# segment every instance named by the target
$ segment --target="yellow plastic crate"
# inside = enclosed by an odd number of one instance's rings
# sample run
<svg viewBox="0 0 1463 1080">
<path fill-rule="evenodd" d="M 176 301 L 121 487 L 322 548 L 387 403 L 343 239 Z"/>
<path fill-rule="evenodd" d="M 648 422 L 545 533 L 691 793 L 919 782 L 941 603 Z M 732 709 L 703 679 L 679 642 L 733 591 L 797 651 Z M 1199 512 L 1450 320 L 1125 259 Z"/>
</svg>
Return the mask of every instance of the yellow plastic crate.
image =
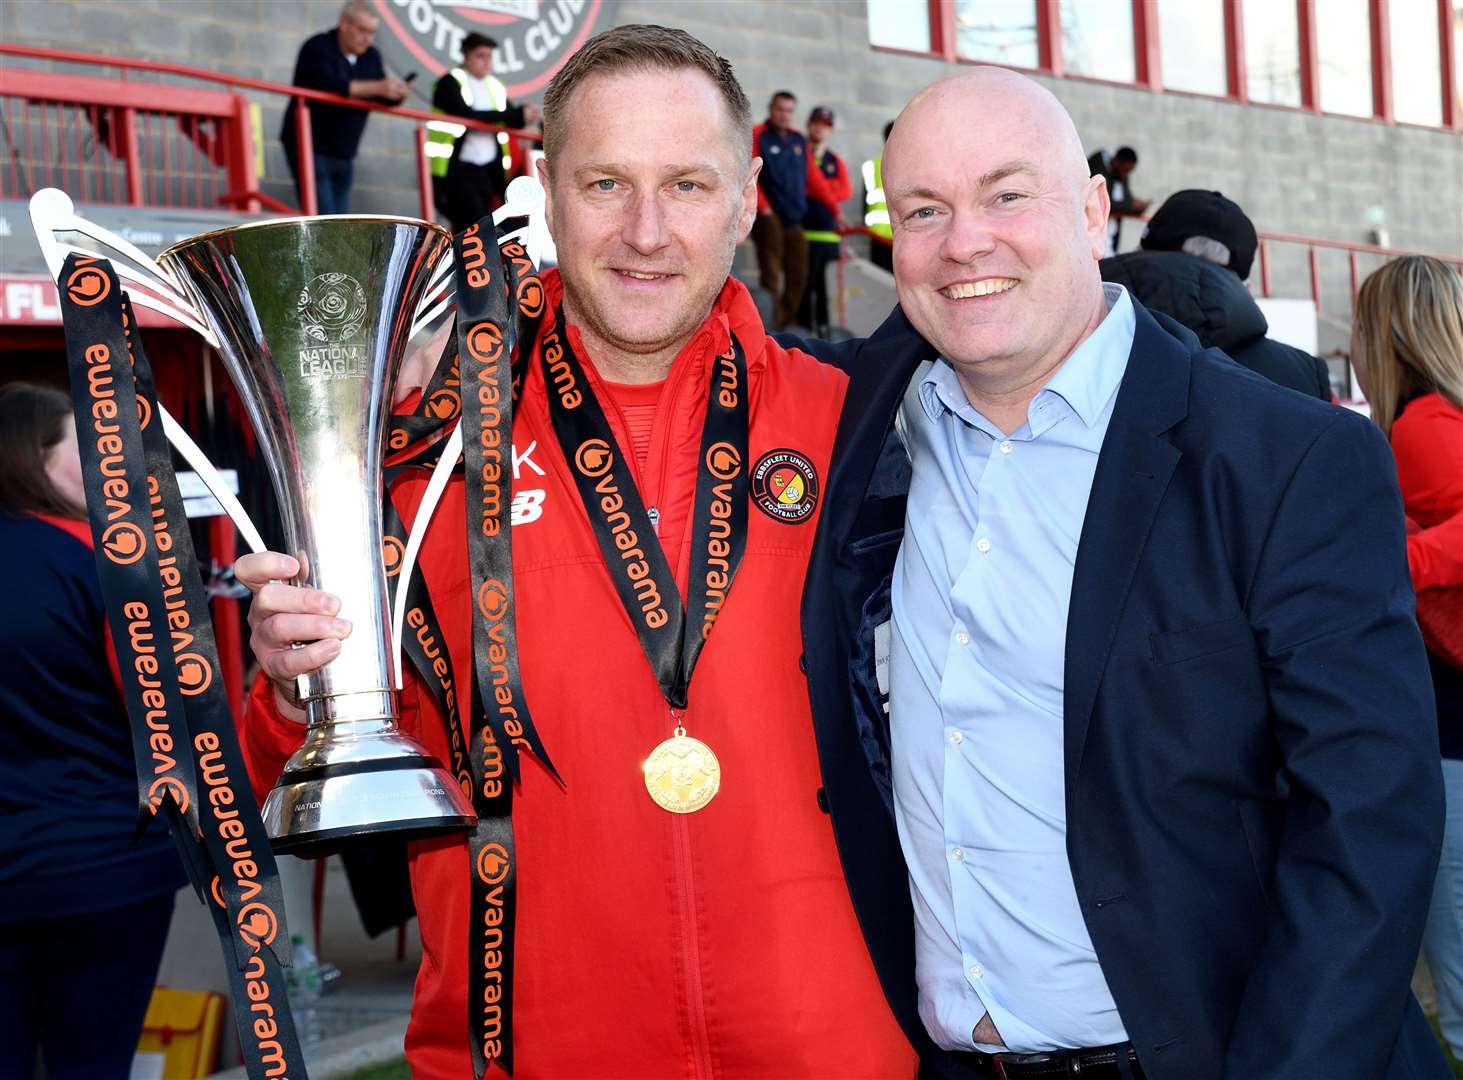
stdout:
<svg viewBox="0 0 1463 1080">
<path fill-rule="evenodd" d="M 152 995 L 146 1015 L 133 1075 L 159 1077 L 163 1080 L 196 1080 L 213 1072 L 218 1050 L 224 1011 L 224 998 L 217 993 L 176 989 L 158 986 Z"/>
</svg>

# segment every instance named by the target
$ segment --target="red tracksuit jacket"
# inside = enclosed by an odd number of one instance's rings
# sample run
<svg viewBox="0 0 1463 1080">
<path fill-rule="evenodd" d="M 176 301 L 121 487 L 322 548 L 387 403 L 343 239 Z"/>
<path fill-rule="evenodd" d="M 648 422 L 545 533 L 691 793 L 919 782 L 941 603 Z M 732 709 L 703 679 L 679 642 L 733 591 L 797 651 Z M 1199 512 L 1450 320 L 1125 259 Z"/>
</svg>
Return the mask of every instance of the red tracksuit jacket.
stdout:
<svg viewBox="0 0 1463 1080">
<path fill-rule="evenodd" d="M 689 563 L 692 500 L 711 360 L 734 330 L 748 354 L 751 462 L 787 450 L 807 465 L 805 491 L 774 485 L 775 513 L 752 506 L 745 557 L 694 673 L 685 720 L 688 733 L 709 743 L 723 764 L 722 790 L 704 810 L 686 816 L 667 813 L 649 800 L 639 766 L 649 751 L 672 733 L 673 721 L 607 572 L 551 426 L 540 365 L 531 363 L 515 423 L 516 492 L 527 509 L 512 533 L 523 685 L 535 722 L 566 786 L 528 757 L 514 811 L 519 881 L 514 988 L 515 1078 L 603 1078 L 911 1078 L 915 1056 L 886 1007 L 844 886 L 829 819 L 817 805 L 820 780 L 805 681 L 800 669 L 799 604 L 846 378 L 840 371 L 768 340 L 746 289 L 729 279 L 707 320 L 675 361 L 661 396 L 649 456 L 637 479 L 645 505 L 660 508 L 660 540 L 684 594 Z M 413 844 L 411 873 L 424 950 L 406 1045 L 416 1080 L 466 1080 L 470 1075 L 467 1020 L 468 852 L 460 838 Z M 470 638 L 463 488 L 450 486 L 425 537 L 420 562 L 455 666 L 462 716 L 469 708 Z M 253 781 L 262 800 L 302 731 L 278 715 L 268 683 L 255 683 L 241 731 Z M 401 697 L 404 728 L 449 761 L 443 722 L 428 691 L 410 679 Z M 634 460 L 623 418 L 588 361 L 583 365 L 628 460 Z M 408 479 L 392 495 L 409 523 L 426 483 Z M 551 303 L 562 294 L 557 274 L 544 275 Z"/>
</svg>

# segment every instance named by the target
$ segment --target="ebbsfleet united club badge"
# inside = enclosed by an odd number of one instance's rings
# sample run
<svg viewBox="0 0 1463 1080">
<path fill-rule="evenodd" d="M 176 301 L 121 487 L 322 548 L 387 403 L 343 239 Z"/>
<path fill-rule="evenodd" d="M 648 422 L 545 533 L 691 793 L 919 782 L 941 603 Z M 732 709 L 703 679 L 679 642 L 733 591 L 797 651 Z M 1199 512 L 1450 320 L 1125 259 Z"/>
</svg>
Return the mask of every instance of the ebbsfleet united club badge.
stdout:
<svg viewBox="0 0 1463 1080">
<path fill-rule="evenodd" d="M 799 451 L 783 448 L 767 452 L 757 461 L 751 473 L 750 496 L 757 508 L 775 520 L 789 524 L 796 524 L 809 518 L 817 507 L 818 479 L 813 463 Z"/>
</svg>

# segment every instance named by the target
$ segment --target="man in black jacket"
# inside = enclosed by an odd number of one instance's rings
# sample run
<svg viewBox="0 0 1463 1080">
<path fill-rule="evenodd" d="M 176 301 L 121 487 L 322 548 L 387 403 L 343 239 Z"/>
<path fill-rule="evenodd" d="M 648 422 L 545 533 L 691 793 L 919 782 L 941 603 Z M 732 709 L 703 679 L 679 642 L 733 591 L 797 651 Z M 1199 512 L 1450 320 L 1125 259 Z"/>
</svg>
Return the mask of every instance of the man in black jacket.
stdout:
<svg viewBox="0 0 1463 1080">
<path fill-rule="evenodd" d="M 856 909 L 891 1006 L 923 1052 L 926 1076 L 1134 1080 L 1440 1080 L 1448 1070 L 1409 988 L 1441 835 L 1441 784 L 1425 657 L 1415 623 L 1395 472 L 1385 440 L 1360 417 L 1265 383 L 1098 277 L 1108 211 L 1104 184 L 1087 176 L 1073 125 L 1051 93 L 1012 72 L 980 67 L 938 83 L 914 99 L 894 127 L 885 169 L 900 307 L 871 339 L 840 350 L 852 372 L 803 598 L 805 654 L 827 805 Z"/>
<path fill-rule="evenodd" d="M 1143 250 L 1110 257 L 1099 264 L 1103 280 L 1121 284 L 1149 309 L 1169 316 L 1195 332 L 1204 347 L 1220 349 L 1237 362 L 1276 383 L 1329 402 L 1333 399 L 1327 364 L 1313 355 L 1267 337 L 1268 323 L 1245 285 L 1257 250 L 1257 234 L 1251 221 L 1235 203 L 1216 191 L 1186 190 L 1172 195 L 1154 215 L 1141 242 Z"/>
<path fill-rule="evenodd" d="M 347 96 L 398 104 L 407 97 L 408 87 L 401 79 L 387 76 L 378 50 L 372 44 L 381 20 L 363 0 L 346 0 L 336 28 L 311 36 L 299 50 L 292 85 Z M 317 208 L 319 214 L 348 213 L 354 161 L 368 116 L 368 111 L 311 101 L 306 103 L 310 115 Z M 296 139 L 296 99 L 291 99 L 284 116 L 281 137 L 289 167 L 299 189 L 299 166 Z"/>
</svg>

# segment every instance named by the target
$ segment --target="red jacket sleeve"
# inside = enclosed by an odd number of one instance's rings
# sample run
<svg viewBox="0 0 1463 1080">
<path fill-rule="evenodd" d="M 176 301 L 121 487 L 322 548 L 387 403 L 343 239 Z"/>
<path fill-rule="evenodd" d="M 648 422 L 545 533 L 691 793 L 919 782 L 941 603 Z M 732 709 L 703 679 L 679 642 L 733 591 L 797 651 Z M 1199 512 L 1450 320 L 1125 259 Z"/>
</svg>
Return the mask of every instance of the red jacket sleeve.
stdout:
<svg viewBox="0 0 1463 1080">
<path fill-rule="evenodd" d="M 261 672 L 253 681 L 237 723 L 238 736 L 256 801 L 260 807 L 275 784 L 288 758 L 303 744 L 306 727 L 283 716 L 277 707 L 273 683 Z"/>
<path fill-rule="evenodd" d="M 1408 536 L 1408 558 L 1415 591 L 1437 586 L 1463 584 L 1463 411 L 1434 393 L 1413 400 L 1392 426 L 1391 439 L 1406 513 L 1422 528 Z"/>
<path fill-rule="evenodd" d="M 852 196 L 851 182 L 844 163 L 840 157 L 833 155 L 836 171 L 835 177 L 828 177 L 809 154 L 808 163 L 807 186 L 809 198 L 817 200 L 836 214 L 841 210 L 840 204 Z"/>
<path fill-rule="evenodd" d="M 1420 592 L 1428 588 L 1444 586 L 1463 586 L 1463 511 L 1450 519 L 1432 527 L 1409 533 L 1406 541 L 1410 573 L 1415 591 Z"/>
</svg>

